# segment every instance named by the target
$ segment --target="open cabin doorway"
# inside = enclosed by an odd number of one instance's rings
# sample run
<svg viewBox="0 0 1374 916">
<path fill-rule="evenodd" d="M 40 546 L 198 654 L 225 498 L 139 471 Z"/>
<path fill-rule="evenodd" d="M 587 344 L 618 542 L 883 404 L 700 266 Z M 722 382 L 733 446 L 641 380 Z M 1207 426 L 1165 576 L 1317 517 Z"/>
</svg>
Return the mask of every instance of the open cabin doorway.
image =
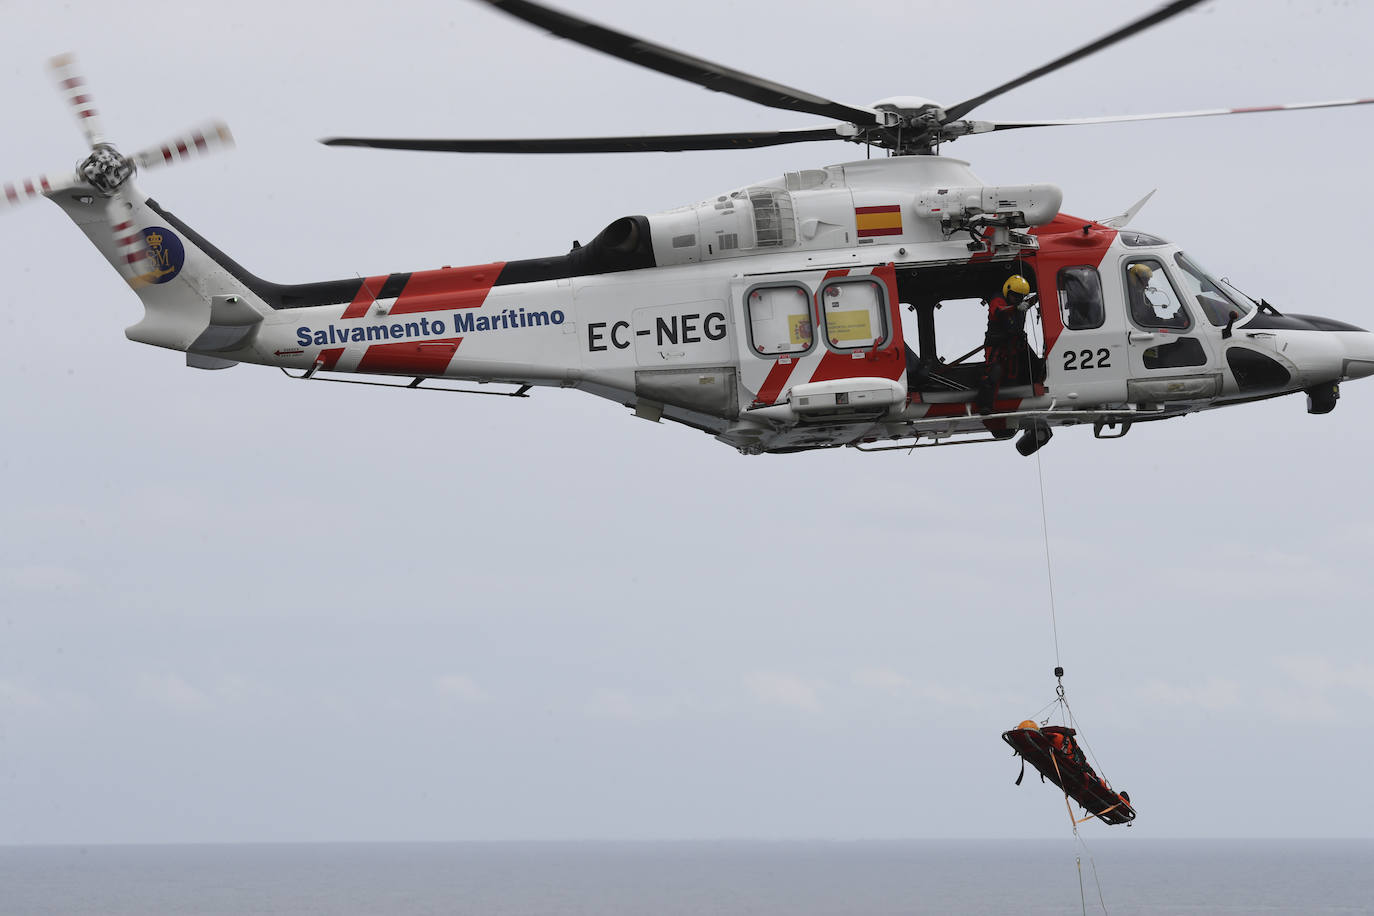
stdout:
<svg viewBox="0 0 1374 916">
<path fill-rule="evenodd" d="M 1016 273 L 1027 279 L 1033 293 L 1040 292 L 1033 267 L 1024 261 L 988 261 L 930 265 L 897 270 L 897 287 L 902 307 L 909 389 L 926 401 L 972 401 L 984 379 L 986 367 L 983 343 L 988 324 L 987 300 L 1000 294 L 1006 279 Z M 1001 390 L 1016 389 L 1017 396 L 1028 396 L 1035 381 L 1044 379 L 1043 339 L 1039 301 L 1027 312 L 1026 331 L 1031 351 L 1026 359 L 1020 361 L 1016 374 L 1003 380 Z"/>
</svg>

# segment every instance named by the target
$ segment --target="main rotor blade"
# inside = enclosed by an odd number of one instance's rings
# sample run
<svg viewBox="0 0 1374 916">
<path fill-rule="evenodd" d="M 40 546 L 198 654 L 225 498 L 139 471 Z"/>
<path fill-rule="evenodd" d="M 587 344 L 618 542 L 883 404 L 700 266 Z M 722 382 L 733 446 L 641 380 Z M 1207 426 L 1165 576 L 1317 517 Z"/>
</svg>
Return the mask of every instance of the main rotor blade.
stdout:
<svg viewBox="0 0 1374 916">
<path fill-rule="evenodd" d="M 725 93 L 770 107 L 808 113 L 867 126 L 880 123 L 875 111 L 846 105 L 674 50 L 591 22 L 528 0 L 482 0 L 490 5 L 559 36 L 638 65 L 697 84 L 711 90 Z"/>
<path fill-rule="evenodd" d="M 1238 108 L 1224 109 L 1209 109 L 1179 112 L 1050 120 L 1026 121 L 970 122 L 976 124 L 990 124 L 991 128 L 975 129 L 974 133 L 1002 130 L 1037 127 L 1064 126 L 1155 120 L 1192 118 L 1296 110 L 1341 107 L 1374 104 L 1374 98 L 1365 98 Z"/>
<path fill-rule="evenodd" d="M 1119 41 L 1166 20 L 1196 5 L 1205 0 L 1175 0 L 1165 6 L 1095 41 L 985 93 L 946 109 L 945 123 L 962 118 L 973 109 L 998 96 L 1097 52 Z"/>
<path fill-rule="evenodd" d="M 617 137 L 479 139 L 403 139 L 340 137 L 321 139 L 321 143 L 331 146 L 350 146 L 389 149 L 476 153 L 560 154 L 569 153 L 671 152 L 701 150 L 754 148 L 814 141 L 845 139 L 836 127 L 803 130 Z"/>
</svg>

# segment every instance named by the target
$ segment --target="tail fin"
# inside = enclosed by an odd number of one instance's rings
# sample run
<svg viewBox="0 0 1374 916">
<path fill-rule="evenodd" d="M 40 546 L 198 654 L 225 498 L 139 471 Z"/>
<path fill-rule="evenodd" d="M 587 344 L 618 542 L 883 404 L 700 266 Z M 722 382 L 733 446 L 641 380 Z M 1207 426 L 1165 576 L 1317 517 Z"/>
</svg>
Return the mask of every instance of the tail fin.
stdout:
<svg viewBox="0 0 1374 916">
<path fill-rule="evenodd" d="M 205 368 L 222 368 L 235 364 L 214 354 L 241 348 L 248 343 L 270 308 L 245 284 L 216 260 L 215 253 L 204 251 L 199 236 L 194 239 L 181 229 L 173 227 L 152 201 L 127 182 L 121 189 L 123 219 L 131 225 L 116 234 L 104 201 L 86 188 L 68 189 L 49 194 L 136 292 L 145 307 L 144 319 L 126 329 L 126 337 L 137 342 L 188 352 L 188 364 Z M 116 237 L 139 233 L 146 244 L 147 255 L 131 273 L 127 254 Z"/>
<path fill-rule="evenodd" d="M 185 231 L 172 231 L 152 201 L 138 192 L 131 179 L 137 170 L 163 167 L 232 146 L 233 136 L 222 122 L 209 123 L 126 157 L 106 138 L 86 81 L 71 53 L 50 60 L 50 73 L 76 117 L 90 151 L 72 173 L 47 175 L 2 187 L 7 207 L 45 195 L 59 205 L 137 292 L 145 307 L 145 318 L 125 331 L 131 340 L 188 352 L 188 364 L 219 369 L 235 363 L 213 354 L 240 349 L 249 344 L 268 308 L 259 301 L 256 305 L 244 295 L 249 291 L 242 278 L 219 269 L 205 246 L 190 239 Z"/>
</svg>

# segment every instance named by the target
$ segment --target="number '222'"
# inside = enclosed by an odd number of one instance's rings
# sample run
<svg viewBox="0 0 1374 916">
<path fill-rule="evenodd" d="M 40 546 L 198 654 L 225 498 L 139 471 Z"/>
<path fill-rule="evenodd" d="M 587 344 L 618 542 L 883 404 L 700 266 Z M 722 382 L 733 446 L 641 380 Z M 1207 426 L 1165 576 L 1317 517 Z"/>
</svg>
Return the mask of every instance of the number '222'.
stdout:
<svg viewBox="0 0 1374 916">
<path fill-rule="evenodd" d="M 1108 348 L 1101 348 L 1095 351 L 1091 349 L 1084 349 L 1080 351 L 1069 350 L 1064 353 L 1064 370 L 1070 370 L 1100 368 L 1110 368 L 1109 355 Z"/>
</svg>

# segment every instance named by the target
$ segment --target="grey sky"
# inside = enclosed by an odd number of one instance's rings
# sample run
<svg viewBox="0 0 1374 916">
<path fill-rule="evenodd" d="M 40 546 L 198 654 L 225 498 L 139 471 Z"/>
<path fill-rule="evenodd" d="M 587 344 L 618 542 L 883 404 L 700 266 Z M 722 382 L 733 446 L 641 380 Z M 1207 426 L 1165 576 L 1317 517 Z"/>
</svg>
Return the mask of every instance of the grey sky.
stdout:
<svg viewBox="0 0 1374 916">
<path fill-rule="evenodd" d="M 617 405 L 558 390 L 519 402 L 290 382 L 271 369 L 186 370 L 179 355 L 125 342 L 140 304 L 56 207 L 43 202 L 0 218 L 7 277 L 0 320 L 0 429 L 0 843 L 263 840 L 749 837 L 1064 836 L 1063 800 L 1031 778 L 1021 788 L 999 733 L 1051 700 L 1053 662 L 1036 468 L 1008 445 L 869 456 L 850 451 L 748 459 L 688 428 L 645 424 Z M 214 115 L 226 118 L 240 142 L 233 153 L 143 176 L 140 187 L 262 277 L 291 282 L 560 253 L 622 214 L 656 212 L 784 171 L 862 157 L 841 143 L 733 153 L 545 158 L 468 157 L 326 149 L 313 141 L 326 134 L 544 136 L 807 127 L 813 120 L 744 103 L 607 59 L 462 1 L 341 7 L 190 3 L 115 17 L 96 4 L 10 4 L 0 59 L 7 123 L 0 146 L 3 179 L 62 168 L 82 155 L 81 138 L 42 68 L 52 53 L 77 51 L 111 135 L 129 152 Z M 1141 427 L 1120 443 L 1065 429 L 1042 454 L 1068 695 L 1107 776 L 1138 802 L 1137 836 L 1368 836 L 1374 801 L 1358 789 L 1374 750 L 1374 625 L 1369 620 L 1374 384 L 1350 383 L 1334 415 L 1312 418 L 1294 397 Z M 1367 217 L 1374 110 L 1352 109 L 1023 132 L 964 140 L 949 148 L 990 183 L 1058 182 L 1070 214 L 1110 217 L 1158 186 L 1136 225 L 1183 243 L 1205 264 L 1278 305 L 1371 327 Z M 1155 5 L 1093 3 L 734 3 L 650 4 L 588 0 L 586 15 L 721 62 L 858 105 L 898 93 L 958 101 L 1033 67 Z M 1374 96 L 1371 4 L 1231 0 L 1210 5 L 979 109 L 986 118 L 1070 117 Z"/>
</svg>

